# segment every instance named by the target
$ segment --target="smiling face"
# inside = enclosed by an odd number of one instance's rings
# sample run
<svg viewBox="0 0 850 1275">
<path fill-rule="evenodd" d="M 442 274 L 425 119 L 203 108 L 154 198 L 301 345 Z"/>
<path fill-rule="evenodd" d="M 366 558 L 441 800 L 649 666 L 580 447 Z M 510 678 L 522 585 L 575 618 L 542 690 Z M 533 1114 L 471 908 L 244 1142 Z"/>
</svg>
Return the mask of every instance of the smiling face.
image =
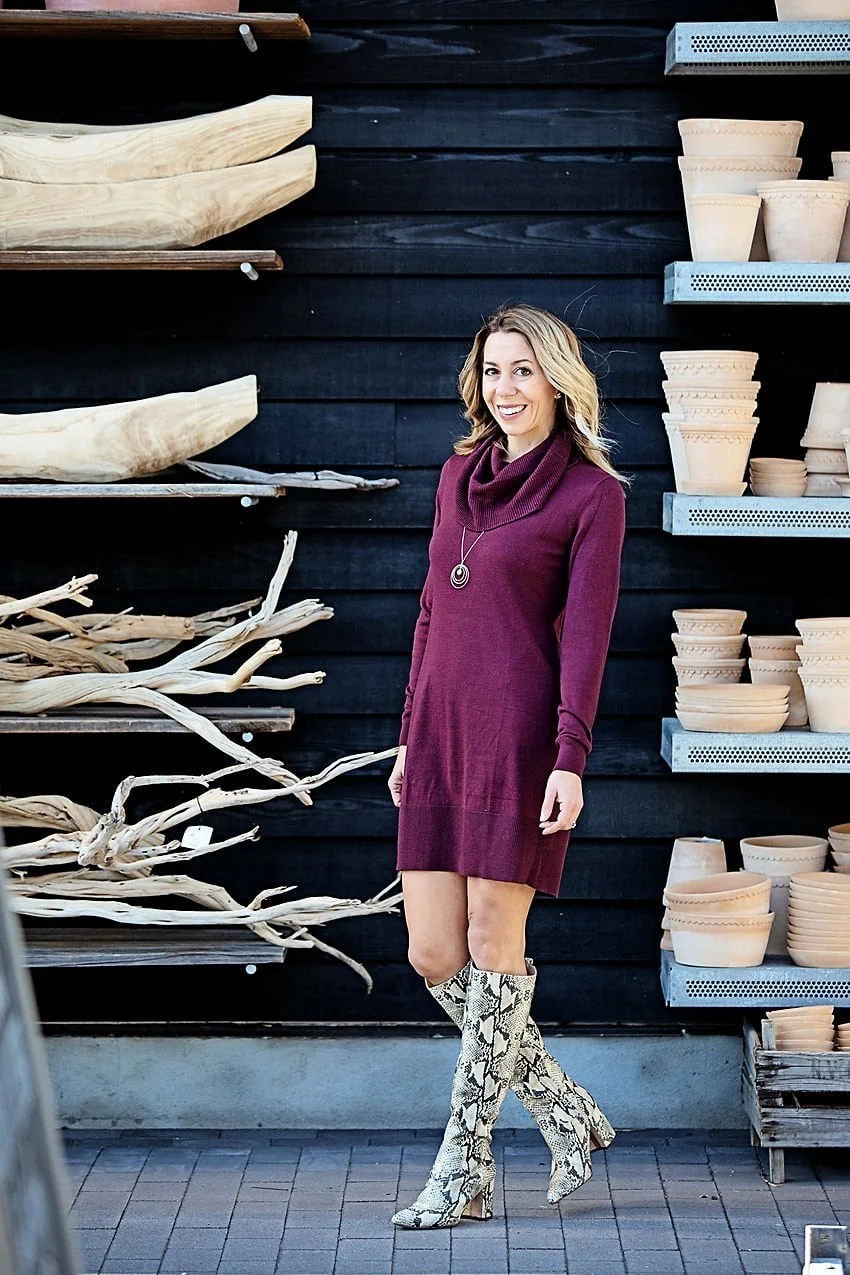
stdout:
<svg viewBox="0 0 850 1275">
<path fill-rule="evenodd" d="M 495 332 L 488 336 L 483 349 L 482 391 L 488 409 L 510 440 L 516 440 L 517 446 L 509 445 L 509 451 L 523 452 L 543 441 L 554 427 L 556 410 L 555 389 L 545 376 L 526 337 L 517 332 Z"/>
</svg>

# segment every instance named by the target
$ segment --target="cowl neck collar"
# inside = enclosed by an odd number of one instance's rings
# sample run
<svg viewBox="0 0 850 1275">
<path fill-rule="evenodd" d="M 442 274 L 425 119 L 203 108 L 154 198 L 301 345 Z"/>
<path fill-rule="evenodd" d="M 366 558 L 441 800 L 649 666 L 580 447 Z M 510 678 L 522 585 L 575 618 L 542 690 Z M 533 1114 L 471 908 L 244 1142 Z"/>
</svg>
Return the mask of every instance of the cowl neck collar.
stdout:
<svg viewBox="0 0 850 1275">
<path fill-rule="evenodd" d="M 570 437 L 563 429 L 555 429 L 539 444 L 515 459 L 510 461 L 494 440 L 485 440 L 464 458 L 459 468 L 455 490 L 456 514 L 462 526 L 472 531 L 486 531 L 539 510 L 560 481 L 570 460 L 573 447 Z"/>
</svg>

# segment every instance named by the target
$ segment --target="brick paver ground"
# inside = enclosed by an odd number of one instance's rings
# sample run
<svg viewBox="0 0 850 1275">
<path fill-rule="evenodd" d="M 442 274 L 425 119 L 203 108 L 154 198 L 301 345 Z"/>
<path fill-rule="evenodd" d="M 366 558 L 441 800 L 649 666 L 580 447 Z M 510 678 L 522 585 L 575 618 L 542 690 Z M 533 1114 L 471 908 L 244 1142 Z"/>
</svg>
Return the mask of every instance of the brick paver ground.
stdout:
<svg viewBox="0 0 850 1275">
<path fill-rule="evenodd" d="M 66 1155 L 74 1196 L 72 1212 L 86 1271 L 134 1275 L 260 1275 L 528 1275 L 544 1272 L 590 1275 L 800 1275 L 805 1224 L 850 1222 L 850 1159 L 846 1152 L 786 1155 L 788 1182 L 779 1188 L 767 1184 L 762 1158 L 738 1132 L 622 1132 L 607 1153 L 594 1153 L 594 1178 L 555 1208 L 546 1203 L 547 1156 L 536 1132 L 497 1132 L 496 1216 L 486 1224 L 468 1221 L 451 1230 L 395 1233 L 388 1220 L 397 1206 L 412 1200 L 422 1185 L 440 1138 L 435 1131 L 163 1131 L 72 1132 L 66 1136 Z"/>
</svg>

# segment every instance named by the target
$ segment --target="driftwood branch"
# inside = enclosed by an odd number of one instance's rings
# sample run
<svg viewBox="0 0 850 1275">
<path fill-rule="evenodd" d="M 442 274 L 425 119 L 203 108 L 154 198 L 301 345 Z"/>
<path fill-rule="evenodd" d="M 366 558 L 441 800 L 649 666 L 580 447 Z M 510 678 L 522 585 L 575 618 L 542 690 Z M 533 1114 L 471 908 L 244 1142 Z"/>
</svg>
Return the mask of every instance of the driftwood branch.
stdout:
<svg viewBox="0 0 850 1275">
<path fill-rule="evenodd" d="M 181 840 L 166 841 L 165 832 L 216 810 L 263 803 L 285 796 L 281 789 L 226 789 L 216 785 L 222 779 L 250 768 L 245 765 L 228 767 L 208 775 L 155 775 L 125 778 L 117 787 L 109 810 L 102 815 L 57 796 L 17 798 L 0 797 L 0 826 L 54 828 L 52 834 L 21 846 L 0 849 L 0 862 L 14 874 L 9 884 L 14 909 L 21 914 L 38 917 L 94 917 L 127 924 L 182 925 L 244 925 L 275 946 L 315 947 L 351 966 L 371 987 L 371 979 L 362 964 L 314 936 L 308 927 L 347 917 L 396 911 L 402 894 L 392 893 L 399 877 L 368 901 L 321 896 L 279 902 L 279 896 L 293 891 L 295 886 L 278 886 L 262 891 L 247 905 L 242 905 L 223 888 L 182 874 L 154 875 L 152 869 L 258 839 L 256 826 L 218 842 L 184 849 Z M 131 823 L 125 807 L 136 789 L 170 784 L 193 785 L 203 790 L 195 796 Z M 391 757 L 398 749 L 345 756 L 291 787 L 306 792 L 345 773 Z M 127 903 L 126 899 L 145 899 L 176 897 L 194 905 L 194 910 Z"/>
<path fill-rule="evenodd" d="M 240 482 L 263 483 L 278 486 L 332 490 L 383 490 L 400 484 L 397 478 L 368 479 L 358 475 L 343 474 L 332 470 L 283 472 L 270 473 L 243 466 L 219 464 L 191 460 L 183 463 L 190 469 L 212 479 L 227 482 Z"/>
</svg>

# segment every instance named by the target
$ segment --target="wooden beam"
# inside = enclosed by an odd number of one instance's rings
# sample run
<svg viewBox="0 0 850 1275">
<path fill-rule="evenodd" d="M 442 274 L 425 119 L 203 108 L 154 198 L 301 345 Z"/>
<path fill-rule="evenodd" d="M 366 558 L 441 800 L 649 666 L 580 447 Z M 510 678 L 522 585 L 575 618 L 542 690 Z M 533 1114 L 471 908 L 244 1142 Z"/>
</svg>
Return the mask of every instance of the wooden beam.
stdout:
<svg viewBox="0 0 850 1275">
<path fill-rule="evenodd" d="M 286 495 L 286 488 L 280 485 L 252 483 L 159 482 L 77 483 L 42 482 L 34 483 L 8 481 L 0 483 L 0 498 L 15 499 L 76 498 L 96 499 L 109 498 L 214 498 L 225 497 L 245 499 L 253 502 L 259 498 L 276 498 Z"/>
<path fill-rule="evenodd" d="M 240 38 L 239 27 L 247 24 L 255 34 L 268 39 L 305 40 L 310 38 L 310 28 L 300 15 L 289 13 L 250 13 L 240 12 L 232 14 L 133 12 L 100 12 L 16 10 L 0 10 L 0 36 L 21 36 L 29 38 L 45 36 L 96 38 L 212 39 L 216 40 Z"/>
<path fill-rule="evenodd" d="M 117 925 L 112 927 L 80 928 L 69 926 L 24 927 L 26 964 L 33 968 L 71 968 L 120 966 L 283 964 L 287 951 L 256 937 L 245 928 L 223 933 L 221 926 L 205 933 L 202 928 L 158 927 L 143 928 Z"/>
<path fill-rule="evenodd" d="M 0 734 L 80 734 L 135 733 L 140 734 L 185 733 L 185 728 L 171 718 L 134 707 L 104 708 L 91 706 L 78 710 L 71 709 L 34 715 L 18 714 L 0 714 Z M 293 729 L 295 710 L 291 708 L 251 708 L 240 712 L 233 709 L 201 705 L 196 709 L 227 735 L 288 732 Z"/>
<path fill-rule="evenodd" d="M 245 271 L 242 267 L 249 266 L 258 272 L 281 271 L 284 263 L 278 253 L 270 249 L 223 250 L 219 249 L 180 250 L 0 250 L 0 270 L 11 271 L 80 270 L 113 271 Z"/>
</svg>

